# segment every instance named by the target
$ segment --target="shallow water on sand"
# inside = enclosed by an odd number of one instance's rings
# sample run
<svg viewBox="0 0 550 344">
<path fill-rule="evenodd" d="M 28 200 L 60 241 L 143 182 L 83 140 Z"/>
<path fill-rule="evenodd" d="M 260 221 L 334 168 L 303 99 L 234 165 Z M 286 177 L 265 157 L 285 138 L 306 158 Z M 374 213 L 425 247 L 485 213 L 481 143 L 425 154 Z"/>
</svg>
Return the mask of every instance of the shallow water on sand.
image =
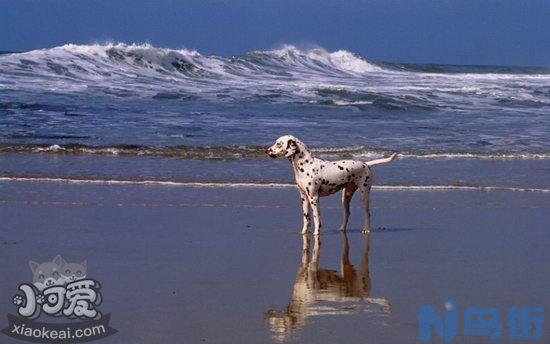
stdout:
<svg viewBox="0 0 550 344">
<path fill-rule="evenodd" d="M 104 300 L 101 309 L 112 314 L 112 324 L 119 332 L 104 343 L 202 342 L 225 343 L 229 340 L 241 343 L 332 343 L 345 341 L 349 343 L 418 343 L 418 306 L 428 304 L 441 311 L 447 299 L 455 299 L 460 311 L 469 306 L 500 309 L 503 315 L 512 306 L 547 306 L 550 302 L 547 291 L 550 257 L 547 247 L 550 238 L 546 227 L 550 219 L 548 196 L 543 193 L 456 191 L 413 192 L 373 190 L 373 231 L 369 236 L 360 235 L 361 211 L 352 203 L 351 227 L 346 237 L 336 231 L 341 215 L 338 197 L 323 198 L 322 207 L 326 226 L 317 242 L 312 236 L 305 240 L 298 233 L 301 218 L 298 195 L 291 189 L 239 188 L 202 188 L 178 186 L 104 185 L 1 181 L 0 186 L 0 259 L 5 262 L 0 269 L 4 278 L 0 280 L 0 309 L 6 312 L 15 310 L 9 302 L 18 285 L 31 276 L 27 263 L 29 259 L 45 260 L 61 253 L 69 259 L 88 259 L 88 273 L 101 281 Z M 455 342 L 486 343 L 486 337 L 458 335 Z M 540 342 L 547 342 L 550 334 L 546 325 Z M 510 342 L 505 331 L 503 342 Z"/>
<path fill-rule="evenodd" d="M 294 184 L 294 178 L 290 164 L 286 159 L 257 158 L 253 159 L 220 159 L 204 160 L 158 157 L 111 156 L 95 155 L 59 155 L 23 153 L 5 153 L 0 155 L 2 162 L 0 169 L 0 178 L 47 178 L 62 179 L 86 182 L 151 182 L 160 181 L 178 183 L 197 183 L 250 184 L 255 185 L 272 184 L 282 186 Z M 550 193 L 550 166 L 545 159 L 532 160 L 512 159 L 507 160 L 495 159 L 421 159 L 398 156 L 392 163 L 373 168 L 374 187 L 385 187 L 420 188 L 433 186 L 452 189 L 463 187 L 507 189 L 540 189 Z"/>
</svg>

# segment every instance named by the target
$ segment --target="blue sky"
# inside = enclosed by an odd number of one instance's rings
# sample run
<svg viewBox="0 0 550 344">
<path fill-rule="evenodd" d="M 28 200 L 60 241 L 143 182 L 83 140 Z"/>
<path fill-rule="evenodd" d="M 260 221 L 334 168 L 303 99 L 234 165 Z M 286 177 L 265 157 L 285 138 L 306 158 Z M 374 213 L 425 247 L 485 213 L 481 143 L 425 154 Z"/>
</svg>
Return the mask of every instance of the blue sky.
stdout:
<svg viewBox="0 0 550 344">
<path fill-rule="evenodd" d="M 198 0 L 180 1 L 158 0 L 107 1 L 61 0 L 52 1 L 0 0 L 0 50 L 22 51 L 71 43 L 84 44 L 109 41 L 138 42 L 149 42 L 156 46 L 196 49 L 204 54 L 235 55 L 249 51 L 275 48 L 287 43 L 305 47 L 318 45 L 330 50 L 345 49 L 374 60 L 425 63 L 512 65 L 527 65 L 550 66 L 550 0 L 384 0 L 366 1 L 344 0 L 242 0 L 224 1 Z"/>
</svg>

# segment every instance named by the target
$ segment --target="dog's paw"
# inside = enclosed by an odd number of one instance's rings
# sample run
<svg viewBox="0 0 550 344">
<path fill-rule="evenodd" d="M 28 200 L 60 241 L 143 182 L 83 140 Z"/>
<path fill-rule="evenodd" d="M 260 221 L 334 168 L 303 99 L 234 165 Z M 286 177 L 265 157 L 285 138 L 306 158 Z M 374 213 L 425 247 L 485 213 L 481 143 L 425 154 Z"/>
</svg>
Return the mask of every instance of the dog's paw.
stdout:
<svg viewBox="0 0 550 344">
<path fill-rule="evenodd" d="M 14 295 L 12 299 L 12 303 L 16 306 L 21 306 L 23 305 L 25 300 L 23 295 Z"/>
<path fill-rule="evenodd" d="M 42 305 L 46 300 L 45 301 L 45 296 L 41 294 L 40 294 L 36 296 L 36 300 L 37 304 Z"/>
</svg>

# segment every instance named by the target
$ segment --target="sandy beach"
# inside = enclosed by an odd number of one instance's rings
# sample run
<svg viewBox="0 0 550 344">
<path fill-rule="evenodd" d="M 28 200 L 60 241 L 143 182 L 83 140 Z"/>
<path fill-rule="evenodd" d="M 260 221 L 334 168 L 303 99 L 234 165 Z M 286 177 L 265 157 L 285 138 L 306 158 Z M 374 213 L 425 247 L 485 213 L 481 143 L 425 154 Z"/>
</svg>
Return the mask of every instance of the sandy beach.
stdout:
<svg viewBox="0 0 550 344">
<path fill-rule="evenodd" d="M 337 231 L 341 218 L 339 197 L 323 198 L 322 207 L 326 225 L 318 241 L 311 235 L 306 239 L 298 234 L 301 217 L 297 192 L 293 188 L 245 187 L 191 187 L 187 186 L 76 184 L 57 182 L 0 181 L 0 274 L 0 309 L 3 315 L 16 311 L 10 301 L 19 284 L 31 278 L 28 260 L 46 261 L 61 253 L 70 260 L 88 260 L 88 274 L 101 282 L 103 296 L 102 311 L 111 314 L 111 324 L 119 332 L 102 343 L 266 343 L 281 342 L 314 343 L 345 343 L 418 343 L 418 307 L 428 304 L 441 311 L 446 300 L 454 299 L 460 311 L 470 306 L 500 309 L 503 315 L 512 306 L 546 307 L 550 302 L 548 291 L 550 268 L 549 196 L 546 192 L 374 190 L 372 197 L 374 230 L 368 237 L 359 233 L 362 215 L 354 198 L 349 232 L 345 236 Z M 485 336 L 464 336 L 460 330 L 455 343 L 487 343 Z M 540 343 L 550 338 L 546 325 Z M 509 342 L 506 326 L 501 342 Z M 2 343 L 17 343 L 10 338 L 2 337 Z"/>
<path fill-rule="evenodd" d="M 94 343 L 117 344 L 429 344 L 550 344 L 550 20 L 550 1 L 286 1 L 66 1 L 0 1 L 0 329 L 0 344 L 33 343 L 60 344 Z"/>
</svg>

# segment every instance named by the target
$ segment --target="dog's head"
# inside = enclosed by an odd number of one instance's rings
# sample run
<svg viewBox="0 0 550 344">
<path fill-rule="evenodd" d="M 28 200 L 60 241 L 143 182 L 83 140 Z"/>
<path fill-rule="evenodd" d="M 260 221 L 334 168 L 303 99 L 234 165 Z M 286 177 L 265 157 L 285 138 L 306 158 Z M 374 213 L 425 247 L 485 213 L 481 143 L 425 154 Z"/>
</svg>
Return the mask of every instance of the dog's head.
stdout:
<svg viewBox="0 0 550 344">
<path fill-rule="evenodd" d="M 33 284 L 41 291 L 46 288 L 56 285 L 63 285 L 63 281 L 61 278 L 60 272 L 62 268 L 63 262 L 62 256 L 58 255 L 51 261 L 43 263 L 39 263 L 34 261 L 29 261 L 29 265 L 33 274 Z"/>
<path fill-rule="evenodd" d="M 73 282 L 77 280 L 85 279 L 87 274 L 87 262 L 85 259 L 81 264 L 75 263 L 68 263 L 64 261 L 64 264 L 61 270 L 61 277 L 68 283 Z"/>
<path fill-rule="evenodd" d="M 300 141 L 293 136 L 289 135 L 285 135 L 277 139 L 273 145 L 266 149 L 266 154 L 272 158 L 287 157 L 287 158 L 292 156 L 300 151 L 299 146 Z"/>
</svg>

